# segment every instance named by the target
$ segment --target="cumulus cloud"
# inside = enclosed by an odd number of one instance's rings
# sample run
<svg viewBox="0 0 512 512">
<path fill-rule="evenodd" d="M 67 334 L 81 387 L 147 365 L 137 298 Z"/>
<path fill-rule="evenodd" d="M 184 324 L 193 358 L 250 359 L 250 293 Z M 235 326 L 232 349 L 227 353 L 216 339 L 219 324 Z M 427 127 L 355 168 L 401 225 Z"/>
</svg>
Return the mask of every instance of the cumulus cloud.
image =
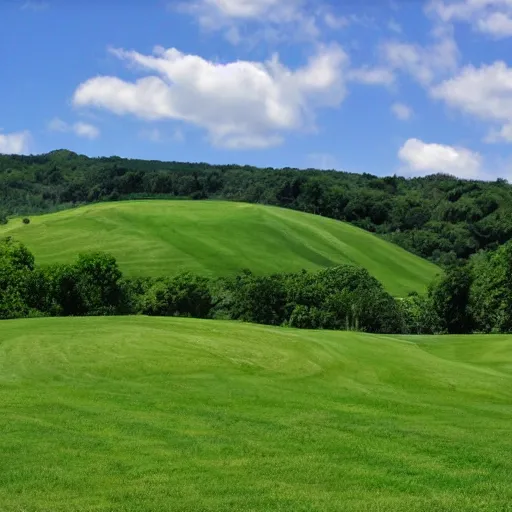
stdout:
<svg viewBox="0 0 512 512">
<path fill-rule="evenodd" d="M 4 134 L 0 133 L 0 154 L 25 154 L 29 152 L 30 138 L 30 132 L 26 131 L 19 132 Z"/>
<path fill-rule="evenodd" d="M 406 167 L 406 172 L 411 175 L 422 176 L 435 173 L 447 173 L 461 178 L 474 179 L 479 177 L 482 167 L 482 158 L 480 154 L 465 148 L 461 147 L 431 143 L 426 143 L 417 139 L 413 138 L 407 140 L 398 153 L 398 157 Z"/>
<path fill-rule="evenodd" d="M 152 56 L 118 49 L 111 52 L 130 65 L 152 74 L 131 82 L 112 76 L 100 76 L 89 79 L 76 89 L 72 100 L 75 106 L 100 108 L 122 115 L 131 115 L 148 120 L 172 119 L 187 122 L 205 129 L 214 145 L 230 148 L 261 148 L 281 144 L 285 132 L 301 129 L 311 124 L 315 109 L 322 106 L 338 106 L 345 97 L 344 77 L 349 58 L 337 44 L 320 48 L 303 67 L 291 69 L 283 65 L 277 56 L 266 62 L 239 61 L 224 63 L 209 61 L 198 56 L 185 54 L 174 48 L 166 49 L 156 47 Z"/>
<path fill-rule="evenodd" d="M 59 118 L 55 118 L 48 123 L 48 128 L 50 131 L 63 132 L 71 132 L 80 137 L 91 139 L 95 139 L 99 137 L 100 133 L 99 129 L 93 125 L 83 122 L 79 122 L 72 124 L 67 123 Z"/>
<path fill-rule="evenodd" d="M 457 0 L 453 1 L 437 0 L 433 0 L 429 6 L 429 11 L 435 13 L 443 22 L 465 22 L 470 24 L 474 30 L 491 36 L 497 39 L 502 39 L 512 36 L 512 0 Z"/>
<path fill-rule="evenodd" d="M 405 121 L 410 119 L 412 115 L 412 109 L 408 106 L 402 103 L 396 102 L 398 103 L 394 103 L 391 107 L 391 110 L 395 117 L 400 120 Z"/>
<path fill-rule="evenodd" d="M 408 74 L 415 80 L 424 86 L 429 86 L 437 77 L 454 71 L 457 67 L 459 53 L 457 45 L 449 31 L 441 31 L 435 34 L 435 41 L 431 44 L 425 46 L 397 41 L 388 41 L 383 44 L 380 49 L 383 59 L 391 69 L 401 71 Z"/>
<path fill-rule="evenodd" d="M 441 99 L 450 106 L 479 119 L 495 123 L 502 126 L 497 133 L 494 129 L 487 138 L 495 142 L 499 140 L 512 141 L 510 134 L 510 127 L 512 123 L 512 69 L 503 62 L 498 61 L 492 64 L 479 67 L 469 66 L 465 67 L 455 76 L 441 83 L 432 89 L 431 93 L 434 98 Z"/>
</svg>

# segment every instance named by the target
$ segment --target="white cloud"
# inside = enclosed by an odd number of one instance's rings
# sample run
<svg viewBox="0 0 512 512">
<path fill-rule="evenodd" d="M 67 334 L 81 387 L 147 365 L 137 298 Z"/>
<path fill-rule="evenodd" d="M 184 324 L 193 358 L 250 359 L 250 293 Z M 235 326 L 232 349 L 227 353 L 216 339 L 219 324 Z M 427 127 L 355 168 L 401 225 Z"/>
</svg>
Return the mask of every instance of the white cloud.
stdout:
<svg viewBox="0 0 512 512">
<path fill-rule="evenodd" d="M 77 136 L 83 137 L 85 138 L 94 139 L 98 137 L 100 133 L 98 129 L 94 126 L 90 124 L 81 122 L 78 122 L 73 125 L 73 130 Z"/>
<path fill-rule="evenodd" d="M 398 157 L 406 166 L 408 174 L 422 176 L 434 173 L 447 173 L 461 178 L 474 179 L 479 177 L 482 167 L 482 159 L 481 155 L 466 148 L 432 143 L 426 143 L 420 140 L 414 138 L 408 139 L 398 152 Z"/>
<path fill-rule="evenodd" d="M 458 75 L 441 83 L 432 89 L 431 93 L 433 97 L 444 101 L 450 106 L 479 119 L 499 124 L 503 128 L 498 132 L 492 132 L 487 139 L 502 140 L 509 140 L 510 126 L 512 122 L 512 69 L 503 62 L 498 62 L 480 67 L 468 66 L 461 70 Z"/>
<path fill-rule="evenodd" d="M 220 16 L 228 18 L 243 19 L 259 18 L 266 16 L 278 20 L 286 20 L 295 16 L 300 3 L 295 0 L 200 0 L 192 3 L 192 7 L 204 16 Z"/>
<path fill-rule="evenodd" d="M 470 24 L 474 30 L 491 36 L 497 39 L 507 38 L 512 36 L 512 0 L 459 0 L 453 1 L 433 0 L 429 6 L 428 10 L 434 13 L 444 22 L 465 22 Z"/>
<path fill-rule="evenodd" d="M 99 137 L 100 133 L 99 129 L 93 125 L 83 122 L 79 122 L 72 124 L 67 123 L 59 118 L 53 118 L 48 124 L 48 128 L 50 131 L 63 132 L 72 132 L 76 135 L 80 137 L 91 139 L 95 139 Z"/>
<path fill-rule="evenodd" d="M 349 72 L 349 79 L 356 82 L 369 85 L 384 85 L 389 86 L 393 84 L 395 80 L 395 75 L 390 69 L 383 67 L 361 67 L 363 68 L 354 69 Z"/>
<path fill-rule="evenodd" d="M 434 34 L 436 39 L 431 45 L 424 46 L 396 41 L 388 41 L 381 46 L 381 53 L 384 60 L 391 69 L 395 70 L 399 70 L 410 75 L 423 86 L 428 86 L 438 77 L 454 71 L 457 67 L 459 52 L 455 41 L 449 32 L 443 31 Z"/>
<path fill-rule="evenodd" d="M 408 106 L 402 103 L 397 102 L 397 103 L 392 104 L 391 109 L 396 118 L 400 120 L 405 121 L 410 119 L 412 115 L 412 109 Z"/>
<path fill-rule="evenodd" d="M 201 27 L 207 30 L 223 30 L 226 40 L 235 45 L 243 43 L 253 46 L 262 40 L 275 44 L 284 41 L 318 41 L 326 31 L 343 29 L 352 24 L 368 25 L 370 19 L 354 15 L 345 16 L 338 13 L 335 5 L 323 0 L 185 0 L 177 4 L 180 11 L 190 14 L 195 18 Z M 176 8 L 176 2 L 170 2 L 169 7 Z"/>
<path fill-rule="evenodd" d="M 181 10 L 193 15 L 202 27 L 209 30 L 224 30 L 227 41 L 238 44 L 247 38 L 241 36 L 238 27 L 251 24 L 250 40 L 265 38 L 273 41 L 285 38 L 316 39 L 320 34 L 319 22 L 324 20 L 320 13 L 321 9 L 317 12 L 306 8 L 306 0 L 193 0 L 179 4 Z M 341 18 L 337 18 L 333 15 L 328 21 L 339 23 Z M 258 31 L 254 30 L 255 25 L 262 26 L 267 28 Z"/>
<path fill-rule="evenodd" d="M 285 132 L 301 129 L 311 124 L 314 111 L 318 106 L 338 106 L 345 97 L 344 72 L 349 59 L 338 45 L 319 48 L 304 67 L 291 69 L 283 65 L 276 55 L 268 62 L 235 61 L 223 64 L 206 60 L 198 56 L 184 54 L 174 48 L 166 49 L 156 47 L 153 55 L 144 55 L 134 51 L 112 50 L 113 55 L 153 74 L 129 83 L 114 76 L 101 76 L 89 79 L 76 89 L 73 99 L 74 106 L 103 108 L 119 115 L 130 114 L 146 120 L 173 119 L 187 122 L 205 129 L 214 145 L 232 148 L 260 148 L 280 144 Z"/>
<path fill-rule="evenodd" d="M 25 154 L 29 152 L 29 147 L 31 138 L 30 136 L 30 132 L 26 131 L 19 132 L 4 134 L 0 133 L 0 154 Z"/>
</svg>

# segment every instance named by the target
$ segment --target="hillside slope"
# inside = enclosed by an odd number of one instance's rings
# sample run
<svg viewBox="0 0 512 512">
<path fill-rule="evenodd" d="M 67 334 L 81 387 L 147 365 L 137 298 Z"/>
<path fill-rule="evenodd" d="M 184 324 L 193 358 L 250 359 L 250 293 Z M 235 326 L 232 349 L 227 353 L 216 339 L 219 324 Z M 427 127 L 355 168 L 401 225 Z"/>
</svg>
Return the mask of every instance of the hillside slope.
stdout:
<svg viewBox="0 0 512 512">
<path fill-rule="evenodd" d="M 0 323 L 0 500 L 2 511 L 60 512 L 105 511 L 289 511 L 487 511 L 508 510 L 512 496 L 512 439 L 509 434 L 512 426 L 512 337 L 502 336 L 423 338 L 398 338 L 350 333 L 302 331 L 224 322 L 165 318 L 67 318 L 6 321 Z"/>
<path fill-rule="evenodd" d="M 422 291 L 439 270 L 435 265 L 365 231 L 348 224 L 322 217 L 285 209 L 241 203 L 194 201 L 155 201 L 104 203 L 51 214 L 32 217 L 30 225 L 23 225 L 20 219 L 12 219 L 7 226 L 0 226 L 0 236 L 10 235 L 26 243 L 40 264 L 72 261 L 78 252 L 92 250 L 108 251 L 115 255 L 123 271 L 130 276 L 155 276 L 170 275 L 185 270 L 207 275 L 227 275 L 246 267 L 257 273 L 286 272 L 320 268 L 345 263 L 359 265 L 365 268 L 393 294 L 399 296 L 412 291 Z"/>
</svg>

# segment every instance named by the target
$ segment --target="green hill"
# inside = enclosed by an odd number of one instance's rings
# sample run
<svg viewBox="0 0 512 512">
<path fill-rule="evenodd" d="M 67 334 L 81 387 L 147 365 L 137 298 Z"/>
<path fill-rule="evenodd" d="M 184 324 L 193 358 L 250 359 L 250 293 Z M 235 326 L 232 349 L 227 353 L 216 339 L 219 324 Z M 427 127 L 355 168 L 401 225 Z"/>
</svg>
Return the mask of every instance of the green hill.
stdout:
<svg viewBox="0 0 512 512">
<path fill-rule="evenodd" d="M 207 275 L 226 275 L 247 267 L 257 273 L 298 271 L 303 268 L 314 269 L 346 263 L 363 266 L 393 294 L 399 296 L 414 290 L 422 291 L 439 270 L 435 265 L 354 226 L 327 218 L 279 208 L 241 203 L 193 201 L 155 201 L 105 203 L 34 217 L 29 225 L 23 225 L 20 219 L 13 219 L 5 226 L 0 227 L 0 236 L 10 235 L 26 243 L 41 264 L 72 261 L 79 251 L 105 250 L 115 255 L 123 271 L 130 276 L 152 276 L 171 275 L 184 270 Z"/>
<path fill-rule="evenodd" d="M 512 436 L 512 336 L 484 336 L 429 338 L 388 337 L 353 333 L 302 331 L 224 322 L 165 318 L 125 317 L 121 318 L 68 318 L 7 321 L 0 323 L 0 507 L 2 511 L 59 512 L 107 511 L 111 512 L 182 511 L 404 511 L 509 511 L 512 495 Z"/>
</svg>

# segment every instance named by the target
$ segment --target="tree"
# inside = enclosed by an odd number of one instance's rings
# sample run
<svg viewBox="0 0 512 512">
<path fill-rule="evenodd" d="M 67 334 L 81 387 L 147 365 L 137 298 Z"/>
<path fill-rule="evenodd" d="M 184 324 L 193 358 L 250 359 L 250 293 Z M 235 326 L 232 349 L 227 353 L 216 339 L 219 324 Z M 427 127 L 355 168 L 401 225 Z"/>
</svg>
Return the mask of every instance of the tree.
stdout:
<svg viewBox="0 0 512 512">
<path fill-rule="evenodd" d="M 429 295 L 432 309 L 439 318 L 441 330 L 453 334 L 461 334 L 472 332 L 473 323 L 469 305 L 470 290 L 472 279 L 470 270 L 467 265 L 459 265 L 449 269 L 429 286 Z"/>
<path fill-rule="evenodd" d="M 209 282 L 208 278 L 194 275 L 187 272 L 173 278 L 161 279 L 157 280 L 145 291 L 144 296 L 141 301 L 142 304 L 141 309 L 144 314 L 155 316 L 182 316 L 198 318 L 204 318 L 208 317 L 212 308 L 212 298 L 209 286 Z"/>
<path fill-rule="evenodd" d="M 512 242 L 508 242 L 495 251 L 487 254 L 482 253 L 471 260 L 473 281 L 471 288 L 471 302 L 470 307 L 475 320 L 476 328 L 484 332 L 512 332 Z"/>
<path fill-rule="evenodd" d="M 420 295 L 417 293 L 411 293 L 406 297 L 397 299 L 397 303 L 402 321 L 401 332 L 405 334 L 437 334 L 442 332 L 441 322 L 439 316 L 433 307 L 431 298 L 427 295 Z"/>
<path fill-rule="evenodd" d="M 34 268 L 34 257 L 26 247 L 21 243 L 14 241 L 12 238 L 8 237 L 0 240 L 0 318 L 16 318 L 26 316 L 29 311 L 29 306 L 27 302 L 28 285 L 29 277 Z"/>
<path fill-rule="evenodd" d="M 245 271 L 233 279 L 225 282 L 230 298 L 228 302 L 223 305 L 228 307 L 230 318 L 250 322 L 274 325 L 279 325 L 283 323 L 285 318 L 286 293 L 283 276 L 279 275 L 267 276 L 255 276 L 249 271 Z"/>
<path fill-rule="evenodd" d="M 120 285 L 120 280 L 122 276 L 115 259 L 112 255 L 101 252 L 81 253 L 71 270 L 72 278 L 74 277 L 84 314 L 91 315 L 108 315 L 117 313 L 120 305 L 122 296 Z"/>
</svg>

